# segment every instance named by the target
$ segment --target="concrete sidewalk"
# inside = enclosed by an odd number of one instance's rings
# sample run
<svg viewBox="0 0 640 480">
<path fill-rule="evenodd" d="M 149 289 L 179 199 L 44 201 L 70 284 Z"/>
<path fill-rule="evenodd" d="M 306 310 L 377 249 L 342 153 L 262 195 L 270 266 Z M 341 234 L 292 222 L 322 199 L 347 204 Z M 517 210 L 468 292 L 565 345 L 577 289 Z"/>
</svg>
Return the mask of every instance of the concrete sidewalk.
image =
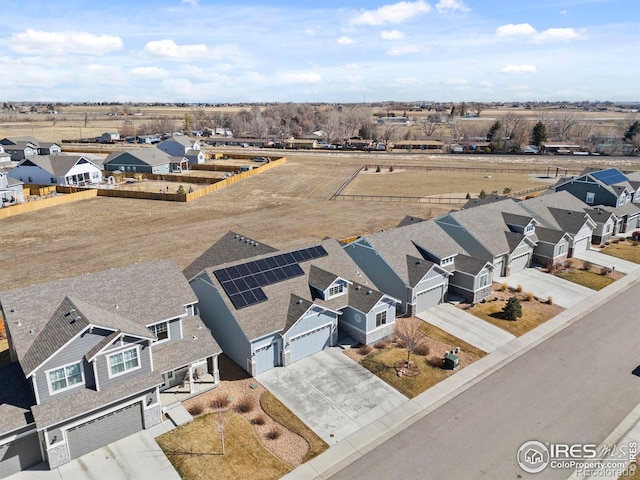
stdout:
<svg viewBox="0 0 640 480">
<path fill-rule="evenodd" d="M 592 295 L 526 334 L 513 340 L 414 398 L 407 401 L 404 405 L 363 427 L 328 449 L 322 454 L 297 468 L 283 478 L 287 480 L 310 480 L 327 479 L 351 463 L 355 461 L 399 432 L 410 426 L 450 400 L 541 343 L 579 320 L 589 312 L 601 306 L 619 294 L 640 282 L 640 270 L 635 271 L 598 292 L 592 292 Z"/>
<path fill-rule="evenodd" d="M 594 264 L 607 267 L 612 268 L 616 271 L 624 273 L 628 273 L 640 268 L 640 265 L 635 263 L 593 250 L 589 250 L 576 254 L 574 257 L 588 261 Z M 638 259 L 640 260 L 640 248 L 637 254 Z"/>
<path fill-rule="evenodd" d="M 415 315 L 426 322 L 436 326 L 460 339 L 489 353 L 495 350 L 516 338 L 514 335 L 508 332 L 462 310 L 448 303 L 443 303 Z"/>
</svg>

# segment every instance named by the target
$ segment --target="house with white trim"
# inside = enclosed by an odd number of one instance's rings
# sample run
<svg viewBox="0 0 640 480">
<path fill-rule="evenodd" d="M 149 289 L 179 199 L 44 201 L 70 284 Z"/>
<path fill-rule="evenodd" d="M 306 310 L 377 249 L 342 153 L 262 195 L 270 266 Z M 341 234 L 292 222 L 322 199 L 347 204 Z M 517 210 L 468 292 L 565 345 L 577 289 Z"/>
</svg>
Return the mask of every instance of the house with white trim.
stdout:
<svg viewBox="0 0 640 480">
<path fill-rule="evenodd" d="M 37 155 L 22 160 L 9 172 L 9 176 L 21 182 L 40 185 L 85 186 L 99 184 L 102 180 L 102 169 L 85 155 Z"/>
<path fill-rule="evenodd" d="M 221 350 L 197 314 L 198 300 L 175 262 L 159 261 L 132 265 L 7 291 L 0 292 L 0 309 L 4 317 L 12 363 L 0 368 L 0 472 L 7 475 L 44 461 L 53 469 L 98 448 L 161 422 L 163 410 L 159 392 L 179 384 L 191 393 L 198 378 L 208 376 L 212 389 L 219 381 L 217 358 Z"/>
<path fill-rule="evenodd" d="M 205 161 L 205 154 L 201 149 L 201 145 L 197 140 L 193 140 L 184 135 L 180 135 L 176 136 L 172 136 L 164 140 L 157 145 L 157 148 L 170 155 L 176 157 L 183 157 L 187 158 L 190 164 L 203 164 Z"/>
</svg>

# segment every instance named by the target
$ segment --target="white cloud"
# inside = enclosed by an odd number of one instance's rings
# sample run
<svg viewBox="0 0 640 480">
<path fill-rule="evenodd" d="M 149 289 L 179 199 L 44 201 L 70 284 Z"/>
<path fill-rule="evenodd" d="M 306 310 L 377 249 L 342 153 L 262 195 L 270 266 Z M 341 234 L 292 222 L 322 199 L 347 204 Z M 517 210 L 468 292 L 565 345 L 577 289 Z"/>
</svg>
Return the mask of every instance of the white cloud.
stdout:
<svg viewBox="0 0 640 480">
<path fill-rule="evenodd" d="M 155 79 L 165 77 L 168 73 L 167 71 L 161 68 L 155 67 L 136 67 L 131 70 L 131 74 L 135 77 L 141 79 Z"/>
<path fill-rule="evenodd" d="M 480 81 L 480 86 L 484 88 L 493 88 L 494 84 L 489 81 L 484 80 L 486 81 Z"/>
<path fill-rule="evenodd" d="M 422 14 L 428 13 L 431 9 L 430 5 L 422 0 L 414 2 L 401 1 L 395 4 L 383 6 L 375 10 L 368 10 L 361 13 L 348 22 L 353 25 L 366 25 L 377 26 L 387 24 L 398 24 Z"/>
<path fill-rule="evenodd" d="M 401 88 L 417 86 L 423 84 L 422 80 L 412 77 L 405 77 L 401 78 L 395 78 L 392 82 L 384 86 L 390 88 Z"/>
<path fill-rule="evenodd" d="M 580 40 L 584 39 L 584 35 L 573 28 L 550 28 L 538 34 L 533 35 L 533 41 L 536 43 L 559 42 L 565 42 L 575 40 Z"/>
<path fill-rule="evenodd" d="M 206 57 L 209 53 L 208 49 L 205 44 L 191 45 L 178 45 L 172 40 L 165 39 L 165 40 L 154 41 L 148 42 L 144 48 L 144 52 L 150 56 L 171 59 L 185 59 Z"/>
<path fill-rule="evenodd" d="M 352 38 L 347 36 L 343 36 L 339 38 L 338 37 L 337 43 L 341 45 L 350 45 L 355 43 L 355 40 Z"/>
<path fill-rule="evenodd" d="M 311 84 L 320 83 L 322 80 L 321 76 L 317 73 L 313 72 L 302 72 L 300 73 L 296 73 L 280 74 L 277 78 L 281 84 L 288 85 L 307 84 Z"/>
<path fill-rule="evenodd" d="M 521 24 L 509 24 L 501 26 L 496 29 L 496 34 L 501 37 L 528 36 L 532 35 L 536 33 L 536 29 L 526 22 Z"/>
<path fill-rule="evenodd" d="M 559 14 L 562 15 L 566 15 L 568 14 L 568 10 L 565 9 L 565 10 L 560 11 Z"/>
<path fill-rule="evenodd" d="M 380 35 L 382 39 L 392 41 L 404 39 L 405 35 L 404 33 L 399 31 L 400 30 L 388 30 L 386 31 L 382 31 Z"/>
<path fill-rule="evenodd" d="M 187 4 L 193 7 L 194 7 L 198 6 L 199 2 L 199 0 L 182 0 L 181 4 Z"/>
<path fill-rule="evenodd" d="M 534 65 L 515 65 L 511 64 L 504 67 L 500 70 L 502 73 L 515 74 L 529 73 L 533 73 L 537 72 L 537 67 Z"/>
<path fill-rule="evenodd" d="M 392 47 L 387 50 L 387 55 L 392 56 L 396 56 L 414 53 L 417 53 L 421 50 L 415 45 L 406 45 L 404 46 L 400 46 Z"/>
<path fill-rule="evenodd" d="M 106 35 L 96 35 L 91 33 L 66 31 L 62 32 L 48 32 L 29 29 L 23 32 L 12 35 L 7 42 L 11 50 L 18 53 L 28 55 L 54 55 L 75 54 L 102 55 L 122 49 L 123 43 L 121 37 Z"/>
<path fill-rule="evenodd" d="M 467 12 L 471 9 L 465 5 L 463 1 L 459 0 L 441 0 L 436 4 L 436 8 L 439 13 L 444 13 L 448 11 L 456 11 Z"/>
</svg>

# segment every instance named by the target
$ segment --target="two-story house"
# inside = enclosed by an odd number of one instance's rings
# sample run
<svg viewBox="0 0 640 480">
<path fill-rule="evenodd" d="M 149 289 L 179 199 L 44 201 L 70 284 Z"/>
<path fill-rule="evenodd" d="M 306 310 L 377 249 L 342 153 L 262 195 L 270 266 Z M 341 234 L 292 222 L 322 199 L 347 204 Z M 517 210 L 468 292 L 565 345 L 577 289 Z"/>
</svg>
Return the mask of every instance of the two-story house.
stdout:
<svg viewBox="0 0 640 480">
<path fill-rule="evenodd" d="M 191 279 L 190 283 L 198 298 L 201 317 L 227 355 L 253 376 L 278 366 L 286 366 L 330 346 L 336 345 L 339 329 L 359 342 L 368 344 L 393 335 L 397 299 L 376 290 L 372 282 L 350 258 L 336 240 L 325 240 L 316 245 L 290 250 L 268 253 L 207 268 Z"/>
<path fill-rule="evenodd" d="M 600 170 L 588 168 L 578 176 L 558 183 L 555 187 L 555 191 L 566 191 L 592 207 L 598 206 L 614 214 L 618 218 L 613 234 L 628 232 L 640 227 L 640 179 L 637 173 L 631 174 L 631 178 L 626 174 L 615 168 Z"/>
<path fill-rule="evenodd" d="M 190 164 L 201 164 L 205 162 L 205 154 L 202 150 L 199 142 L 191 139 L 187 136 L 183 135 L 179 135 L 170 137 L 164 140 L 157 145 L 157 148 L 172 156 L 179 157 L 183 157 L 187 158 Z"/>
<path fill-rule="evenodd" d="M 0 292 L 0 305 L 5 321 L 12 363 L 8 368 L 15 384 L 27 390 L 32 401 L 14 401 L 0 406 L 8 411 L 5 423 L 0 422 L 0 471 L 9 473 L 45 460 L 52 469 L 114 441 L 160 423 L 163 411 L 159 395 L 162 390 L 181 382 L 192 391 L 194 379 L 199 374 L 209 373 L 213 387 L 218 381 L 217 357 L 221 350 L 197 314 L 197 298 L 176 264 L 170 260 L 133 265 L 8 291 Z"/>
</svg>

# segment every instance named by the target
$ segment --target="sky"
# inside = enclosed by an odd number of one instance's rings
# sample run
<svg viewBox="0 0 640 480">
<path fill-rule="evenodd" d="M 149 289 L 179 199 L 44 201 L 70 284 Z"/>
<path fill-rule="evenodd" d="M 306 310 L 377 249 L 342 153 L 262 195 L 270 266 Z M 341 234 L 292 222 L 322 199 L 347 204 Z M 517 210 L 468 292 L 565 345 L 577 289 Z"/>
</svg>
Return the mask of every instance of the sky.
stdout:
<svg viewBox="0 0 640 480">
<path fill-rule="evenodd" d="M 492 102 L 513 101 L 602 101 L 627 102 L 640 100 L 640 0 L 627 0 L 356 0 L 312 2 L 287 0 L 256 1 L 175 0 L 0 0 L 0 101 L 241 103 L 246 102 L 317 102 L 442 101 Z"/>
</svg>

